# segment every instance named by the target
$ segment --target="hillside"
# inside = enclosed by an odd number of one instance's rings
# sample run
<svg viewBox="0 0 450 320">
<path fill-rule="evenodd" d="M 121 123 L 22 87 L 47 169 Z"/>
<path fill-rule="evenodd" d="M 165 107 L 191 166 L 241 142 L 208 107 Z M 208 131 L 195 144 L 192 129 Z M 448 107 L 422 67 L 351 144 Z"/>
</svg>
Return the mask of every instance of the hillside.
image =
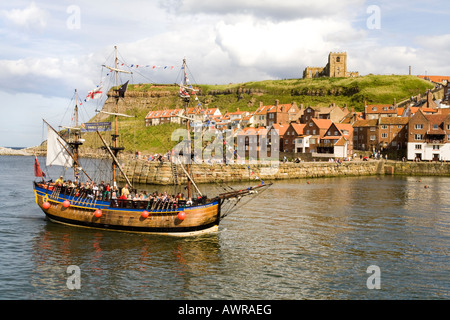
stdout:
<svg viewBox="0 0 450 320">
<path fill-rule="evenodd" d="M 272 105 L 277 98 L 281 104 L 295 102 L 299 105 L 308 106 L 327 106 L 334 103 L 342 107 L 345 103 L 350 108 L 354 107 L 356 111 L 363 111 L 365 100 L 369 104 L 384 104 L 393 103 L 394 99 L 398 102 L 418 94 L 423 94 L 425 90 L 434 87 L 431 83 L 414 76 L 393 75 L 389 76 L 375 75 L 368 75 L 363 77 L 351 78 L 330 78 L 308 79 L 273 80 L 223 85 L 196 85 L 200 89 L 198 96 L 201 103 L 204 108 L 218 107 L 222 112 L 239 110 L 255 111 L 261 101 L 265 105 Z M 170 136 L 176 125 L 162 125 L 154 127 L 145 127 L 144 119 L 149 110 L 168 109 L 183 107 L 182 102 L 178 95 L 178 87 L 174 85 L 137 84 L 129 86 L 126 95 L 126 102 L 120 101 L 120 112 L 135 116 L 135 118 L 121 118 L 120 134 L 123 145 L 131 152 L 140 151 L 145 153 L 158 152 L 165 152 L 177 143 L 170 141 Z M 99 114 L 90 121 L 111 121 L 113 117 L 103 114 Z M 114 108 L 114 102 L 109 98 L 102 109 L 112 112 Z M 85 135 L 87 145 L 94 145 L 95 138 L 91 138 L 92 134 Z M 195 106 L 198 102 L 191 98 L 191 106 Z"/>
</svg>

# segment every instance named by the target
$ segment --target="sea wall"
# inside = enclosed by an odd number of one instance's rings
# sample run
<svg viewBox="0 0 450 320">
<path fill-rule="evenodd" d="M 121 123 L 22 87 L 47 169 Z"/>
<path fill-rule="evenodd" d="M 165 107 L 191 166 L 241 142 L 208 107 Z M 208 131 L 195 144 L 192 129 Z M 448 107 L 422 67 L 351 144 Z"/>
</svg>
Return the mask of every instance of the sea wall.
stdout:
<svg viewBox="0 0 450 320">
<path fill-rule="evenodd" d="M 365 161 L 356 161 L 354 162 L 345 162 L 341 164 L 326 162 L 288 163 L 281 163 L 277 166 L 272 167 L 263 164 L 253 165 L 248 168 L 247 164 L 214 165 L 202 164 L 194 164 L 190 166 L 191 175 L 196 183 L 226 182 L 259 181 L 258 177 L 264 180 L 273 180 L 306 178 L 385 175 L 411 175 L 434 176 L 450 176 L 450 163 L 432 162 Z M 139 160 L 125 162 L 122 168 L 132 183 L 165 185 L 174 184 L 186 184 L 187 178 L 180 164 L 174 167 L 170 163 L 150 162 Z M 119 180 L 124 181 L 120 174 Z"/>
<path fill-rule="evenodd" d="M 387 161 L 384 165 L 385 174 L 402 175 L 437 176 L 450 176 L 450 162 L 407 162 L 391 161 Z"/>
<path fill-rule="evenodd" d="M 196 183 L 227 182 L 235 182 L 256 180 L 259 181 L 258 177 L 264 180 L 274 180 L 304 178 L 330 177 L 347 176 L 362 176 L 369 175 L 384 174 L 384 161 L 359 162 L 346 162 L 339 164 L 327 162 L 293 163 L 281 163 L 277 166 L 261 165 L 263 164 L 253 165 L 248 168 L 247 164 L 240 165 L 236 164 L 222 165 L 194 164 L 190 166 L 191 175 Z M 137 160 L 138 161 L 130 161 L 123 165 L 123 170 L 132 183 L 147 184 L 182 184 L 186 183 L 187 179 L 186 175 L 180 165 L 172 167 L 170 163 L 149 162 Z"/>
</svg>

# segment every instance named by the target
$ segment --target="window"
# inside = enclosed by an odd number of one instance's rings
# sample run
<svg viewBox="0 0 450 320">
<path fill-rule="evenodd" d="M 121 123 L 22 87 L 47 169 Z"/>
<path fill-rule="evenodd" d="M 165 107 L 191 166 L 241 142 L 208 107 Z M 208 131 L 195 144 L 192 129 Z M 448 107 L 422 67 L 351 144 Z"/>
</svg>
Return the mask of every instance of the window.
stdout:
<svg viewBox="0 0 450 320">
<path fill-rule="evenodd" d="M 327 135 L 330 136 L 331 136 L 331 132 L 328 132 Z"/>
<path fill-rule="evenodd" d="M 336 60 L 336 62 L 340 62 L 340 57 L 337 57 Z"/>
<path fill-rule="evenodd" d="M 423 129 L 423 124 L 415 124 L 415 127 L 413 128 L 418 129 Z"/>
<path fill-rule="evenodd" d="M 316 130 L 314 129 L 313 128 L 312 134 L 315 135 L 316 134 Z"/>
<path fill-rule="evenodd" d="M 387 138 L 387 133 L 382 133 L 381 137 L 383 138 Z"/>
<path fill-rule="evenodd" d="M 303 141 L 300 137 L 298 140 L 297 138 L 297 143 L 302 144 L 303 142 Z"/>
<path fill-rule="evenodd" d="M 415 140 L 422 140 L 423 139 L 423 135 L 421 134 L 415 134 Z"/>
<path fill-rule="evenodd" d="M 433 130 L 438 130 L 438 125 L 437 124 L 433 124 Z"/>
<path fill-rule="evenodd" d="M 307 109 L 307 113 L 311 113 L 311 109 Z"/>
<path fill-rule="evenodd" d="M 397 128 L 400 129 L 402 128 L 402 125 L 398 125 Z"/>
<path fill-rule="evenodd" d="M 447 125 L 447 130 L 450 130 L 450 124 Z"/>
<path fill-rule="evenodd" d="M 307 132 L 308 136 L 310 134 L 310 130 L 308 128 Z"/>
<path fill-rule="evenodd" d="M 377 107 L 372 107 L 372 111 L 377 111 Z"/>
<path fill-rule="evenodd" d="M 422 145 L 418 144 L 416 144 L 415 147 L 416 150 L 421 150 L 422 149 Z"/>
<path fill-rule="evenodd" d="M 313 125 L 313 123 L 311 121 L 309 124 L 309 127 L 312 127 Z"/>
<path fill-rule="evenodd" d="M 387 129 L 388 128 L 387 125 L 382 125 L 381 128 L 383 129 Z"/>
<path fill-rule="evenodd" d="M 336 136 L 338 136 L 338 131 L 335 131 L 334 134 Z"/>
<path fill-rule="evenodd" d="M 376 131 L 376 127 L 372 127 L 371 126 L 370 131 Z"/>
<path fill-rule="evenodd" d="M 371 141 L 375 141 L 376 140 L 376 136 L 375 135 L 371 135 L 370 138 Z"/>
<path fill-rule="evenodd" d="M 439 150 L 440 148 L 440 146 L 438 145 L 433 145 L 433 150 Z"/>
</svg>

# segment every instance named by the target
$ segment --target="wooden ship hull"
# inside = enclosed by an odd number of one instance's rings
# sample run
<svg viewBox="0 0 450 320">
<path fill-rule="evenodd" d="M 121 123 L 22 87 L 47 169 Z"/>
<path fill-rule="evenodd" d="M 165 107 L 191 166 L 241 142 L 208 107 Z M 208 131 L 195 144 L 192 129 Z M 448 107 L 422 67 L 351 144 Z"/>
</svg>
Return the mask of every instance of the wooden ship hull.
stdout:
<svg viewBox="0 0 450 320">
<path fill-rule="evenodd" d="M 34 183 L 35 201 L 44 212 L 50 221 L 75 226 L 128 232 L 182 236 L 194 235 L 217 231 L 220 220 L 221 199 L 212 200 L 208 203 L 191 206 L 168 209 L 147 210 L 150 201 L 117 200 L 103 201 L 79 197 L 53 192 L 42 184 Z"/>
</svg>

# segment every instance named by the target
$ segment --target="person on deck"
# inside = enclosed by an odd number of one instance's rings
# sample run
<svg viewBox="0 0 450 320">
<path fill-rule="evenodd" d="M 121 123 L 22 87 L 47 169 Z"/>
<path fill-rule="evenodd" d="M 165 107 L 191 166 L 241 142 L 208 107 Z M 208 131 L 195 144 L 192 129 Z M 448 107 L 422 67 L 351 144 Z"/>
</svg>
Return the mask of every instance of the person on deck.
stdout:
<svg viewBox="0 0 450 320">
<path fill-rule="evenodd" d="M 58 186 L 62 186 L 64 181 L 63 180 L 63 176 L 61 176 L 55 181 L 55 185 Z"/>
<path fill-rule="evenodd" d="M 125 195 L 126 199 L 130 193 L 129 188 L 128 190 L 128 186 L 126 183 L 125 185 L 122 189 L 122 195 Z"/>
</svg>

